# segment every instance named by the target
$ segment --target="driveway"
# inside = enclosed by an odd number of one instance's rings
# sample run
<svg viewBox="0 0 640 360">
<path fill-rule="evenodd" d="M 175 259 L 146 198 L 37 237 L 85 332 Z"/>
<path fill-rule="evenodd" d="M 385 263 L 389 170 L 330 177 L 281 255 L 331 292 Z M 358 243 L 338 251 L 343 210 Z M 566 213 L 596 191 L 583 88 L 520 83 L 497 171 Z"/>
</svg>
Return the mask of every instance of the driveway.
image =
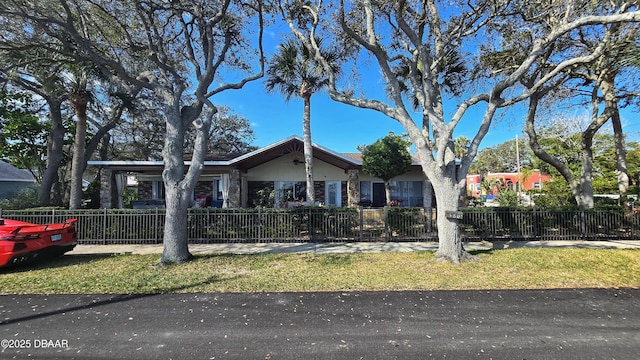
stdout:
<svg viewBox="0 0 640 360">
<path fill-rule="evenodd" d="M 242 293 L 131 295 L 8 295 L 0 296 L 0 337 L 2 344 L 1 359 L 324 359 L 637 359 L 640 352 L 640 289 L 568 289 L 564 290 L 360 292 L 314 293 Z"/>
</svg>

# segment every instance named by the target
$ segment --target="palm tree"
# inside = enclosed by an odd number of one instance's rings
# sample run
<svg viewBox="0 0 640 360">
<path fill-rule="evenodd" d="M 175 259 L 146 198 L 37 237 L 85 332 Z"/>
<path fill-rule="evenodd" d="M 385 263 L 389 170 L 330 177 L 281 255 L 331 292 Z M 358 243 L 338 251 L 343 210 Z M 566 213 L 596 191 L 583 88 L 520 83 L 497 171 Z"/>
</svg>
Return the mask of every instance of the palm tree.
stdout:
<svg viewBox="0 0 640 360">
<path fill-rule="evenodd" d="M 86 146 L 87 122 L 88 117 L 87 112 L 88 105 L 93 97 L 92 93 L 88 90 L 91 80 L 100 77 L 97 69 L 88 64 L 75 64 L 68 66 L 69 94 L 69 101 L 73 108 L 76 118 L 76 127 L 72 157 L 70 189 L 69 205 L 69 209 L 77 209 L 81 207 L 83 190 L 82 184 L 84 170 L 86 166 L 85 152 Z"/>
<path fill-rule="evenodd" d="M 310 123 L 310 100 L 312 95 L 328 85 L 328 77 L 323 67 L 314 60 L 314 55 L 299 41 L 290 39 L 278 46 L 278 51 L 271 60 L 267 69 L 265 86 L 268 92 L 277 91 L 284 95 L 287 102 L 294 96 L 298 96 L 304 100 L 303 124 L 304 158 L 306 178 L 306 200 L 311 203 L 315 202 L 313 171 L 313 159 Z M 337 61 L 337 53 L 323 48 L 320 39 L 315 39 L 321 50 L 321 55 L 334 66 Z M 333 66 L 333 71 L 337 71 L 337 67 Z"/>
<path fill-rule="evenodd" d="M 76 116 L 76 128 L 75 135 L 72 158 L 69 209 L 76 209 L 80 208 L 82 199 L 82 184 L 84 168 L 84 158 L 87 128 L 87 107 L 90 100 L 90 94 L 86 89 L 85 84 L 77 83 L 78 86 L 73 88 L 69 94 L 69 98 Z"/>
<path fill-rule="evenodd" d="M 467 150 L 470 144 L 470 139 L 464 136 L 460 136 L 454 139 L 454 154 L 457 159 L 462 159 L 462 158 L 467 152 Z"/>
</svg>

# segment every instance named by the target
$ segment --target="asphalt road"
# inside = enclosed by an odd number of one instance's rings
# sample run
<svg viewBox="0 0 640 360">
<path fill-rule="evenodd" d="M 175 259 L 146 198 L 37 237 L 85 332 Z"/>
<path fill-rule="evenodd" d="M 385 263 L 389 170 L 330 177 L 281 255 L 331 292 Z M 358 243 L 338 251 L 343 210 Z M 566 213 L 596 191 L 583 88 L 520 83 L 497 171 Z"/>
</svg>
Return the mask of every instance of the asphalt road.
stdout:
<svg viewBox="0 0 640 360">
<path fill-rule="evenodd" d="M 111 295 L 6 295 L 0 297 L 0 337 L 2 344 L 0 359 L 347 359 L 620 359 L 640 359 L 640 289 L 571 289 L 565 290 L 491 291 L 441 291 L 306 293 Z"/>
</svg>

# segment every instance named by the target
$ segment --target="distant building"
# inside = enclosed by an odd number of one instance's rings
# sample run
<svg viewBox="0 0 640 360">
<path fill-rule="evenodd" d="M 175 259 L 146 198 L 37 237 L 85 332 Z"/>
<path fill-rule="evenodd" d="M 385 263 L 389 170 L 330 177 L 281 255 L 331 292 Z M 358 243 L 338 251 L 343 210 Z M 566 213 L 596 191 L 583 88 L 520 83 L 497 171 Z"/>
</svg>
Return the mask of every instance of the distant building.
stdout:
<svg viewBox="0 0 640 360">
<path fill-rule="evenodd" d="M 35 179 L 31 173 L 27 170 L 19 169 L 10 164 L 0 160 L 0 198 L 9 198 L 14 194 L 24 189 L 31 187 L 35 184 Z"/>
<path fill-rule="evenodd" d="M 522 183 L 521 191 L 526 191 L 536 189 L 542 189 L 544 184 L 553 179 L 547 174 L 543 174 L 540 170 L 536 169 L 526 173 L 520 173 L 520 182 L 518 179 L 518 173 L 488 173 L 484 179 L 492 186 L 492 190 L 488 192 L 482 188 L 482 182 L 483 180 L 479 174 L 467 175 L 466 179 L 467 189 L 467 195 L 477 198 L 483 195 L 487 195 L 491 194 L 496 195 L 502 190 L 509 189 L 514 191 L 518 191 L 518 184 Z"/>
</svg>

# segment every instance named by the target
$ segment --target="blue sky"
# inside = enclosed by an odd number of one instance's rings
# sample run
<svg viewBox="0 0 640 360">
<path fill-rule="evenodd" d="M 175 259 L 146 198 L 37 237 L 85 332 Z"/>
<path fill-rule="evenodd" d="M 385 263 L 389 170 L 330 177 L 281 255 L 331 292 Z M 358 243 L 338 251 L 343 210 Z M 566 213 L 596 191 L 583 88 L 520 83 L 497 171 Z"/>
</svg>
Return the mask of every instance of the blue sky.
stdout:
<svg viewBox="0 0 640 360">
<path fill-rule="evenodd" d="M 313 142 L 339 152 L 357 152 L 357 146 L 370 144 L 392 131 L 398 135 L 406 132 L 402 126 L 394 120 L 372 110 L 362 109 L 342 104 L 331 100 L 325 91 L 314 95 L 311 100 L 311 129 Z M 256 139 L 253 144 L 261 147 L 275 142 L 291 135 L 302 135 L 303 101 L 298 98 L 291 98 L 290 102 L 285 102 L 284 97 L 277 93 L 266 93 L 262 81 L 257 81 L 246 85 L 242 90 L 229 91 L 219 94 L 213 99 L 215 103 L 230 106 L 234 112 L 248 119 L 252 124 Z M 497 119 L 482 143 L 482 147 L 491 146 L 512 139 L 517 135 L 521 136 L 521 116 L 507 114 L 505 119 Z M 469 111 L 456 130 L 456 136 L 473 137 L 477 130 L 477 122 L 473 121 L 482 115 L 483 109 L 481 104 L 477 109 Z M 454 111 L 453 107 L 447 111 Z"/>
<path fill-rule="evenodd" d="M 324 91 L 311 96 L 311 126 L 312 140 L 316 143 L 338 152 L 357 152 L 357 145 L 368 145 L 385 136 L 391 131 L 397 134 L 402 134 L 406 132 L 402 126 L 394 120 L 372 110 L 362 109 L 335 102 Z M 215 96 L 212 101 L 217 104 L 229 106 L 233 112 L 246 118 L 252 123 L 256 138 L 253 144 L 260 147 L 273 143 L 291 135 L 302 135 L 303 100 L 293 96 L 288 103 L 280 93 L 267 93 L 263 84 L 264 78 L 245 85 L 243 89 L 226 91 Z M 380 100 L 384 100 L 384 83 L 375 65 L 366 68 L 358 67 L 362 75 L 361 87 L 367 92 L 367 96 L 375 96 Z M 277 20 L 265 33 L 264 44 L 266 55 L 269 59 L 286 36 L 290 36 L 288 26 Z M 482 146 L 490 146 L 513 138 L 521 132 L 521 126 L 502 126 L 490 132 L 491 139 L 485 137 Z M 482 116 L 483 109 L 479 106 L 469 111 L 462 123 L 457 127 L 455 135 L 473 138 L 477 130 L 473 117 Z M 452 113 L 455 108 L 446 109 Z"/>
<path fill-rule="evenodd" d="M 313 142 L 341 153 L 357 152 L 357 146 L 370 144 L 392 131 L 397 134 L 405 133 L 403 127 L 394 120 L 372 110 L 362 109 L 342 104 L 331 100 L 325 91 L 313 96 L 311 100 L 311 129 Z M 284 97 L 277 93 L 266 93 L 262 81 L 256 81 L 247 85 L 241 90 L 227 91 L 216 96 L 213 102 L 230 106 L 234 112 L 248 119 L 252 124 L 257 139 L 252 144 L 260 147 L 268 145 L 291 135 L 302 135 L 302 124 L 303 102 L 298 98 L 291 98 L 290 102 L 285 102 Z M 521 105 L 508 110 L 504 115 L 494 118 L 491 128 L 481 144 L 481 148 L 490 147 L 515 138 L 517 136 L 524 138 L 523 129 L 524 111 Z M 481 104 L 469 110 L 456 129 L 455 136 L 464 136 L 471 138 L 476 134 L 478 127 L 477 119 L 482 116 L 484 109 Z M 638 141 L 640 137 L 640 123 L 633 120 L 639 115 L 629 110 L 621 111 L 624 130 L 628 141 Z M 456 110 L 451 108 L 446 110 L 450 112 Z M 577 107 L 576 114 L 582 110 Z"/>
<path fill-rule="evenodd" d="M 324 91 L 311 96 L 311 124 L 312 140 L 316 143 L 338 152 L 357 152 L 357 145 L 369 145 L 392 131 L 398 135 L 406 132 L 401 125 L 394 120 L 372 110 L 362 109 L 335 102 Z M 229 106 L 235 113 L 246 118 L 251 122 L 256 138 L 252 145 L 262 147 L 292 135 L 302 136 L 303 101 L 293 96 L 288 103 L 280 93 L 267 93 L 263 84 L 264 78 L 245 85 L 243 89 L 226 91 L 215 96 L 212 100 L 216 104 Z M 491 128 L 481 144 L 480 148 L 490 147 L 518 137 L 524 138 L 523 129 L 525 111 L 523 103 L 507 110 L 499 116 L 494 117 Z M 367 96 L 376 96 L 380 100 L 385 100 L 383 91 L 384 83 L 375 65 L 365 69 L 359 68 L 363 76 L 361 87 L 367 92 Z M 465 136 L 471 139 L 477 132 L 480 118 L 484 111 L 484 105 L 480 104 L 468 110 L 455 131 L 454 136 Z M 284 37 L 289 35 L 289 28 L 281 22 L 276 22 L 265 33 L 265 51 L 268 58 L 273 54 Z M 640 123 L 633 120 L 639 115 L 627 109 L 621 112 L 624 130 L 630 140 L 638 141 L 640 132 Z M 445 110 L 449 115 L 455 111 L 457 103 L 445 103 Z M 590 109 L 575 109 L 575 115 Z"/>
</svg>

